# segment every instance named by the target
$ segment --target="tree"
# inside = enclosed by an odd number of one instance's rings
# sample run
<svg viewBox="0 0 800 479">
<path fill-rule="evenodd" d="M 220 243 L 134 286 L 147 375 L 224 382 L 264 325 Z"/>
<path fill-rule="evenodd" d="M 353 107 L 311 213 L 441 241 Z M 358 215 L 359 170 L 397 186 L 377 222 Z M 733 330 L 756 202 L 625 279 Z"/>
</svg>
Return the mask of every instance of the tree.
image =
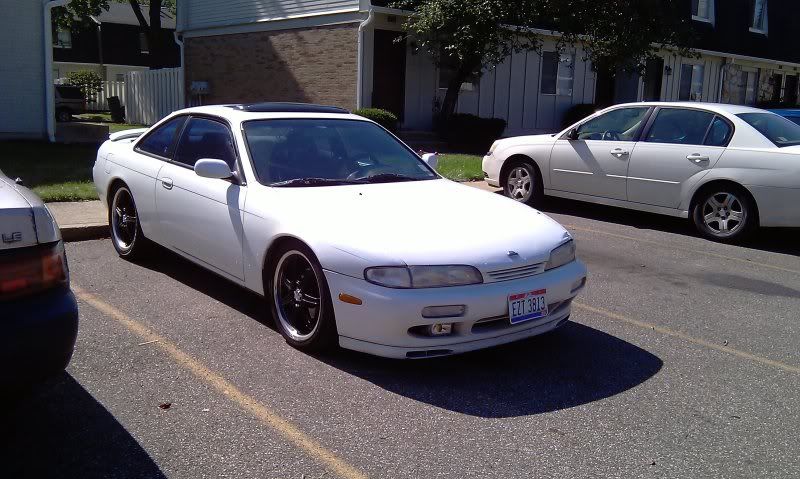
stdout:
<svg viewBox="0 0 800 479">
<path fill-rule="evenodd" d="M 688 13 L 682 0 L 399 0 L 394 6 L 415 11 L 404 23 L 407 33 L 432 56 L 435 64 L 452 72 L 440 115 L 447 118 L 454 112 L 462 83 L 472 78 L 478 78 L 486 71 L 499 64 L 512 52 L 527 50 L 541 51 L 541 30 L 557 32 L 559 50 L 581 43 L 587 59 L 600 68 L 641 71 L 647 59 L 654 57 L 662 49 L 672 50 L 686 56 L 691 56 L 692 31 Z"/>
<path fill-rule="evenodd" d="M 161 13 L 163 8 L 175 13 L 176 9 L 176 0 L 151 0 L 147 1 L 137 0 L 71 0 L 66 7 L 59 7 L 54 9 L 53 16 L 55 22 L 60 26 L 70 29 L 89 24 L 91 16 L 101 15 L 102 10 L 108 11 L 110 2 L 128 3 L 147 38 L 149 50 L 150 68 L 159 68 L 164 66 L 164 45 L 161 30 Z M 148 19 L 144 16 L 142 5 L 150 5 Z"/>
<path fill-rule="evenodd" d="M 472 78 L 479 78 L 485 70 L 498 64 L 513 52 L 540 48 L 540 37 L 532 30 L 525 27 L 535 22 L 536 11 L 529 7 L 532 2 L 527 0 L 400 0 L 395 6 L 416 12 L 404 24 L 405 29 L 416 42 L 431 55 L 437 67 L 447 69 L 451 74 L 447 86 L 447 90 L 441 109 L 441 114 L 445 119 L 454 112 L 462 84 Z"/>
<path fill-rule="evenodd" d="M 81 70 L 67 73 L 67 83 L 79 87 L 88 102 L 94 102 L 98 93 L 103 89 L 102 84 L 102 80 L 96 72 L 88 70 Z"/>
</svg>

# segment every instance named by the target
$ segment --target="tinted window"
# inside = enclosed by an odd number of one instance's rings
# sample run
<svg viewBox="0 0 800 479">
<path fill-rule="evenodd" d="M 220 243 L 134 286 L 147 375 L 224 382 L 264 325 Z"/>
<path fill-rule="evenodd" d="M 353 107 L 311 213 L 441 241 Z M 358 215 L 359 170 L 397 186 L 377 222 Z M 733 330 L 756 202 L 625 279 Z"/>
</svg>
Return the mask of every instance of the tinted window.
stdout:
<svg viewBox="0 0 800 479">
<path fill-rule="evenodd" d="M 648 107 L 635 107 L 633 108 L 624 108 L 613 110 L 590 120 L 578 127 L 578 139 L 583 140 L 633 141 L 637 133 L 648 110 Z"/>
<path fill-rule="evenodd" d="M 176 134 L 186 118 L 181 116 L 167 122 L 160 126 L 146 137 L 143 141 L 138 144 L 137 148 L 143 151 L 160 156 L 168 158 L 171 154 Z"/>
<path fill-rule="evenodd" d="M 176 152 L 175 161 L 193 167 L 198 160 L 203 158 L 223 160 L 228 164 L 232 171 L 236 169 L 236 156 L 232 138 L 228 127 L 220 122 L 203 118 L 191 118 L 180 139 Z"/>
<path fill-rule="evenodd" d="M 271 184 L 305 178 L 348 181 L 365 180 L 380 175 L 388 181 L 433 179 L 437 177 L 420 159 L 384 130 L 374 124 L 362 121 L 327 119 L 287 119 L 283 120 L 257 120 L 244 122 L 244 131 L 253 165 L 260 182 L 264 184 Z"/>
<path fill-rule="evenodd" d="M 715 117 L 715 118 L 707 135 L 705 141 L 705 145 L 712 146 L 726 146 L 732 133 L 732 129 L 728 123 L 719 117 Z"/>
<path fill-rule="evenodd" d="M 701 111 L 685 109 L 660 109 L 646 137 L 645 141 L 649 142 L 679 144 L 702 145 L 708 128 L 714 118 L 713 114 Z"/>
<path fill-rule="evenodd" d="M 800 145 L 800 125 L 794 123 L 778 115 L 771 113 L 745 113 L 736 115 L 753 127 L 777 146 L 782 147 Z"/>
<path fill-rule="evenodd" d="M 79 100 L 83 100 L 84 96 L 80 88 L 74 87 L 57 87 L 56 88 L 59 94 L 62 99 Z"/>
</svg>

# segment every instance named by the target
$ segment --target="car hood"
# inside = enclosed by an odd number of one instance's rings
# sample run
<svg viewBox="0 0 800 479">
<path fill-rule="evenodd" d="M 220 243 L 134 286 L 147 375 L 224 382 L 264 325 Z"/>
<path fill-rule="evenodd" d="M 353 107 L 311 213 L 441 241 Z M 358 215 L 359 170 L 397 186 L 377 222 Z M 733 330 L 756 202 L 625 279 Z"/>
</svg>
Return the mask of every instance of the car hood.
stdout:
<svg viewBox="0 0 800 479">
<path fill-rule="evenodd" d="M 24 247 L 57 240 L 61 237 L 49 212 L 39 198 L 27 189 L 18 185 L 0 173 L 0 250 Z"/>
<path fill-rule="evenodd" d="M 366 185 L 305 188 L 273 188 L 281 204 L 292 205 L 282 210 L 290 219 L 284 219 L 289 231 L 298 231 L 301 238 L 319 246 L 318 251 L 331 247 L 361 259 L 355 270 L 360 276 L 363 266 L 406 264 L 412 265 L 461 264 L 474 265 L 484 272 L 546 261 L 552 249 L 568 239 L 567 231 L 552 219 L 536 210 L 496 194 L 446 180 L 423 181 Z M 319 260 L 326 266 L 326 257 Z"/>
<path fill-rule="evenodd" d="M 514 146 L 538 144 L 546 144 L 556 142 L 556 137 L 550 134 L 540 134 L 538 135 L 531 135 L 511 137 L 500 140 L 500 144 L 502 148 L 506 148 Z"/>
</svg>

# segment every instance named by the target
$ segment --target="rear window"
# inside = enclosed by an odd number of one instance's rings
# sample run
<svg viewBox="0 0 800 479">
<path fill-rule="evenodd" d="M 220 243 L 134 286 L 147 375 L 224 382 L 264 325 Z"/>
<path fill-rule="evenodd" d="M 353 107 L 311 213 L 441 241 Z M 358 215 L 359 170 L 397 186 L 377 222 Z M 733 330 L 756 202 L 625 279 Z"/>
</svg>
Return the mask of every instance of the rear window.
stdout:
<svg viewBox="0 0 800 479">
<path fill-rule="evenodd" d="M 771 113 L 742 113 L 737 116 L 746 122 L 758 131 L 778 147 L 784 147 L 800 145 L 800 125 L 796 124 L 781 116 Z"/>
<path fill-rule="evenodd" d="M 84 99 L 84 96 L 80 88 L 74 87 L 56 87 L 59 94 L 62 99 L 79 100 Z"/>
</svg>

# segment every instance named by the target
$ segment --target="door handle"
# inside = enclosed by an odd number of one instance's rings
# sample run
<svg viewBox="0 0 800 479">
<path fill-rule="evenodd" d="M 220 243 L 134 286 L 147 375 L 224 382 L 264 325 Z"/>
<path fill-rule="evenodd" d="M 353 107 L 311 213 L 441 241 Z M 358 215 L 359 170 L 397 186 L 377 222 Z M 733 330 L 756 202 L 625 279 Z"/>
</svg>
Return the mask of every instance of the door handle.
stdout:
<svg viewBox="0 0 800 479">
<path fill-rule="evenodd" d="M 630 154 L 629 151 L 625 150 L 621 148 L 616 148 L 610 151 L 611 155 L 612 155 L 618 158 L 622 158 L 623 156 L 627 156 Z"/>
<path fill-rule="evenodd" d="M 169 178 L 162 178 L 161 181 L 162 185 L 165 189 L 170 190 L 173 188 L 173 180 Z"/>
<path fill-rule="evenodd" d="M 707 162 L 710 160 L 708 156 L 704 156 L 699 154 L 691 154 L 686 157 L 686 159 L 696 164 Z"/>
</svg>

